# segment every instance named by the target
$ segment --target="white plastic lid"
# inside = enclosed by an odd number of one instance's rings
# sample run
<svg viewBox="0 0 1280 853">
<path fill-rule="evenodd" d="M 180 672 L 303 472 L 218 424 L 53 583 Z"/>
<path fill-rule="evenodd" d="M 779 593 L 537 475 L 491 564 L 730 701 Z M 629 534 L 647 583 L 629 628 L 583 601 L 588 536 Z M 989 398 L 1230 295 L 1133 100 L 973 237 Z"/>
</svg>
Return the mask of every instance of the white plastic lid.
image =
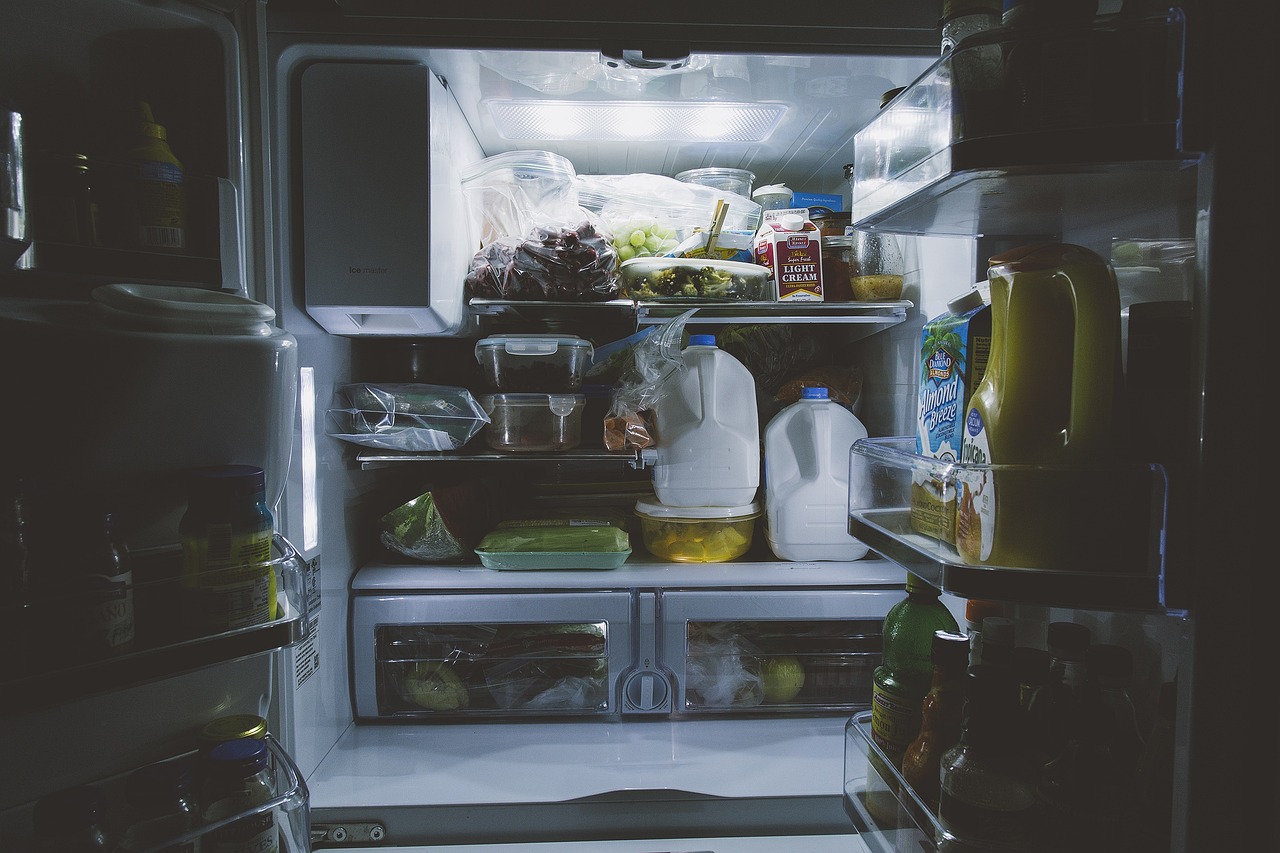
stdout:
<svg viewBox="0 0 1280 853">
<path fill-rule="evenodd" d="M 195 334 L 268 336 L 272 334 L 271 322 L 275 319 L 275 311 L 266 305 L 233 293 L 188 287 L 123 283 L 113 283 L 94 288 L 90 294 L 95 307 L 109 324 L 122 328 L 144 331 Z"/>
<path fill-rule="evenodd" d="M 776 184 L 763 186 L 753 191 L 752 198 L 758 202 L 762 197 L 771 196 L 784 196 L 789 199 L 793 196 L 793 192 L 783 184 Z"/>
<path fill-rule="evenodd" d="M 948 301 L 947 306 L 949 311 L 956 315 L 962 315 L 984 305 L 984 300 L 979 290 L 976 288 L 967 292 Z"/>
<path fill-rule="evenodd" d="M 802 231 L 804 227 L 805 221 L 804 217 L 795 213 L 782 216 L 779 220 L 779 224 L 782 229 L 788 231 Z"/>
<path fill-rule="evenodd" d="M 760 514 L 760 506 L 758 500 L 746 505 L 729 507 L 710 506 L 692 507 L 676 507 L 668 506 L 657 501 L 638 500 L 635 509 L 637 515 L 666 520 L 743 520 L 756 517 Z"/>
</svg>

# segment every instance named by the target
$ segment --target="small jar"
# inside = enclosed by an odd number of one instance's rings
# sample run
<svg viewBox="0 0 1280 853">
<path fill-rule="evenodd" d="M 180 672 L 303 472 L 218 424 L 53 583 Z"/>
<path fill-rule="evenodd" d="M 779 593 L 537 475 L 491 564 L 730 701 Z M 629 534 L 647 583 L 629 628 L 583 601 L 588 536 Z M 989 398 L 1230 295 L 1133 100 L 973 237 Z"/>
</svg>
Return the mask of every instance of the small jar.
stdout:
<svg viewBox="0 0 1280 853">
<path fill-rule="evenodd" d="M 274 518 L 265 503 L 265 473 L 259 466 L 229 465 L 199 469 L 191 474 L 188 510 L 178 526 L 183 550 L 182 582 L 187 613 L 198 637 L 271 621 L 276 617 L 276 576 L 270 561 Z"/>
<path fill-rule="evenodd" d="M 821 249 L 824 299 L 828 302 L 846 302 L 854 300 L 851 283 L 853 252 L 853 237 L 848 235 L 826 236 L 821 237 Z"/>
<path fill-rule="evenodd" d="M 895 234 L 854 230 L 853 235 L 853 255 L 850 284 L 854 301 L 884 301 L 901 299 L 904 285 L 904 258 Z"/>
<path fill-rule="evenodd" d="M 810 218 L 818 228 L 822 237 L 837 237 L 844 236 L 851 223 L 851 211 L 834 211 L 824 208 L 810 208 Z"/>
<path fill-rule="evenodd" d="M 275 808 L 259 811 L 254 809 L 272 801 L 276 795 L 267 744 L 261 739 L 243 738 L 218 744 L 209 753 L 208 774 L 201 798 L 204 822 L 211 824 L 248 812 L 244 817 L 206 833 L 202 839 L 201 850 L 211 850 L 220 853 L 279 853 L 279 817 Z"/>
<path fill-rule="evenodd" d="M 117 853 L 129 853 L 159 849 L 163 853 L 195 853 L 197 845 L 196 839 L 176 840 L 189 835 L 196 825 L 197 814 L 192 787 L 192 773 L 189 765 L 176 761 L 167 761 L 145 766 L 131 773 L 127 780 L 125 793 L 127 825 L 123 833 Z"/>
</svg>

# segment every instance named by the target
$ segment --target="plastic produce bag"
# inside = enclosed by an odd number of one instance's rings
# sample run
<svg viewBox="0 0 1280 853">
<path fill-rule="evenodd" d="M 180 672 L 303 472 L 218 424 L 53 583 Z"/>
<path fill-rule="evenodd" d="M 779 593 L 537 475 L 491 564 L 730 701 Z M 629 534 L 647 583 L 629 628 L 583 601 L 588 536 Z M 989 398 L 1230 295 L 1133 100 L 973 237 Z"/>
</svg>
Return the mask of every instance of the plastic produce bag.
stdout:
<svg viewBox="0 0 1280 853">
<path fill-rule="evenodd" d="M 604 446 L 611 451 L 629 451 L 651 447 L 656 440 L 651 412 L 663 393 L 664 382 L 684 366 L 682 347 L 685 325 L 697 309 L 685 312 L 662 326 L 657 331 L 638 340 L 634 347 L 632 364 L 621 371 L 604 423 Z"/>
<path fill-rule="evenodd" d="M 474 549 L 489 526 L 490 513 L 488 498 L 482 487 L 473 481 L 440 487 L 424 493 L 382 516 L 379 522 L 379 540 L 387 548 L 414 559 L 426 562 L 447 562 L 473 558 Z"/>
<path fill-rule="evenodd" d="M 328 435 L 356 444 L 383 449 L 407 451 L 437 451 L 457 449 L 465 444 L 491 419 L 467 389 L 415 383 L 392 383 L 388 384 L 352 384 L 339 387 L 335 392 L 334 406 L 328 410 Z"/>
<path fill-rule="evenodd" d="M 691 701 L 706 707 L 748 707 L 761 704 L 764 697 L 764 687 L 758 661 L 756 647 L 740 635 L 732 634 L 726 637 L 707 636 L 690 639 L 689 654 L 686 665 L 687 691 Z"/>
<path fill-rule="evenodd" d="M 588 220 L 579 220 L 575 225 L 545 225 L 536 227 L 523 238 L 503 237 L 491 243 L 474 256 L 463 286 L 469 296 L 489 299 L 581 302 L 586 301 L 605 301 L 618 297 L 618 255 L 611 244 L 612 236 Z"/>
</svg>

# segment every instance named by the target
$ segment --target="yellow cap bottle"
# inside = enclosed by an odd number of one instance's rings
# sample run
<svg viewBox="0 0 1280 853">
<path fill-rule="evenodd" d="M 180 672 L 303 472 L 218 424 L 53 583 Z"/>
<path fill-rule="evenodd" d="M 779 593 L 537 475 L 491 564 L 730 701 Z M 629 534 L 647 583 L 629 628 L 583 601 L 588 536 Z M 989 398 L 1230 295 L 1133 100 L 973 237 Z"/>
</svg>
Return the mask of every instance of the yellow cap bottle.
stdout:
<svg viewBox="0 0 1280 853">
<path fill-rule="evenodd" d="M 153 251 L 182 251 L 186 246 L 186 202 L 183 167 L 168 145 L 166 128 L 157 123 L 147 102 L 137 101 L 132 143 L 127 155 L 133 168 L 131 202 L 127 209 L 129 220 L 128 238 L 135 248 Z"/>
</svg>

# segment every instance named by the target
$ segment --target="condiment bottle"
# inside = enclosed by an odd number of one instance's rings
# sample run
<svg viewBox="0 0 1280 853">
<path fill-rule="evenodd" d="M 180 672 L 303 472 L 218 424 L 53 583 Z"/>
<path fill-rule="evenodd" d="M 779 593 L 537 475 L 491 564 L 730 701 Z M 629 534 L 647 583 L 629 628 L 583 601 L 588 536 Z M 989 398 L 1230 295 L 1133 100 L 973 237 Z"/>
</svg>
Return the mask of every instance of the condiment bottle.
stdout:
<svg viewBox="0 0 1280 853">
<path fill-rule="evenodd" d="M 107 511 L 87 515 L 77 525 L 81 527 L 68 541 L 66 567 L 67 575 L 68 608 L 71 612 L 69 639 L 73 652 L 95 657 L 122 654 L 132 650 L 135 638 L 134 595 L 131 560 L 126 546 L 118 532 L 114 513 Z"/>
<path fill-rule="evenodd" d="M 942 15 L 940 20 L 941 38 L 941 52 L 943 56 L 953 50 L 962 39 L 972 34 L 999 27 L 1002 22 L 1002 0 L 944 0 Z"/>
<path fill-rule="evenodd" d="M 903 753 L 920 732 L 922 703 L 932 680 L 932 642 L 936 631 L 958 632 L 958 626 L 954 617 L 940 599 L 940 591 L 912 573 L 908 573 L 906 583 L 907 596 L 891 607 L 883 621 L 883 663 L 873 672 L 872 737 L 899 770 Z"/>
<path fill-rule="evenodd" d="M 192 774 L 190 766 L 181 761 L 166 761 L 142 767 L 130 774 L 125 785 L 127 826 L 122 835 L 117 853 L 154 850 L 158 853 L 196 853 L 197 839 L 176 840 L 189 835 L 197 824 L 197 812 L 192 789 Z"/>
<path fill-rule="evenodd" d="M 1037 790 L 1046 818 L 1046 829 L 1067 850 L 1109 850 L 1119 843 L 1119 820 L 1125 810 L 1128 791 L 1111 747 L 1115 722 L 1113 711 L 1094 693 L 1079 702 L 1074 723 L 1060 752 L 1044 765 L 1039 775 Z"/>
<path fill-rule="evenodd" d="M 111 850 L 113 843 L 104 825 L 105 796 L 103 791 L 95 785 L 81 785 L 57 791 L 46 796 L 36 803 L 32 812 L 34 848 L 37 853 L 98 853 Z"/>
<path fill-rule="evenodd" d="M 182 584 L 187 598 L 187 611 L 199 636 L 268 622 L 276 617 L 276 575 L 270 564 L 273 520 L 265 501 L 265 474 L 262 468 L 248 465 L 229 465 L 198 469 L 191 474 L 188 509 L 178 526 L 183 548 Z"/>
<path fill-rule="evenodd" d="M 933 673 L 931 686 L 922 703 L 920 732 L 904 753 L 902 764 L 903 777 L 926 803 L 936 808 L 939 794 L 939 776 L 941 756 L 959 741 L 961 733 L 965 678 L 969 652 L 968 638 L 962 634 L 936 630 L 932 642 Z"/>
<path fill-rule="evenodd" d="M 1059 755 L 1078 720 L 1081 695 L 1088 681 L 1086 654 L 1092 638 L 1088 628 L 1077 623 L 1060 621 L 1049 624 L 1047 630 L 1047 644 L 1050 657 L 1050 668 L 1047 681 L 1033 695 L 1027 712 L 1030 729 L 1030 747 L 1041 763 Z"/>
<path fill-rule="evenodd" d="M 1004 605 L 999 602 L 981 599 L 969 599 L 966 603 L 965 611 L 966 631 L 969 637 L 970 647 L 969 665 L 976 665 L 980 663 L 982 646 L 982 621 L 988 616 L 1002 616 L 1004 612 Z"/>
<path fill-rule="evenodd" d="M 1172 808 L 1174 775 L 1173 766 L 1175 747 L 1176 682 L 1165 682 L 1160 686 L 1156 719 L 1147 735 L 1133 783 L 1133 808 L 1125 835 L 1131 850 L 1152 853 L 1169 850 L 1172 831 Z"/>
<path fill-rule="evenodd" d="M 1135 771 L 1144 746 L 1144 739 L 1137 721 L 1136 709 L 1130 693 L 1133 673 L 1133 657 L 1129 649 L 1115 644 L 1091 644 L 1086 654 L 1086 663 L 1091 691 L 1096 692 L 1099 700 L 1110 708 L 1114 717 L 1114 727 L 1111 748 L 1121 774 L 1126 782 Z"/>
<path fill-rule="evenodd" d="M 208 758 L 208 774 L 201 798 L 203 806 L 203 819 L 206 824 L 224 820 L 271 802 L 277 796 L 270 766 L 269 750 L 264 740 L 253 738 L 242 738 L 217 744 L 210 750 Z M 249 814 L 226 825 L 204 833 L 200 847 L 201 853 L 279 853 L 279 819 L 275 808 Z"/>
<path fill-rule="evenodd" d="M 961 741 L 942 756 L 940 767 L 940 791 L 938 818 L 943 829 L 962 843 L 943 845 L 944 839 L 939 838 L 940 849 L 1007 849 L 1014 850 L 1033 849 L 1038 822 L 1038 810 L 1032 770 L 1010 732 L 1017 713 L 1017 691 L 1014 682 L 982 665 L 971 669 L 967 678 Z"/>
<path fill-rule="evenodd" d="M 180 251 L 186 247 L 186 196 L 184 168 L 168 145 L 166 128 L 155 121 L 149 103 L 140 101 L 136 104 L 132 136 L 126 155 L 132 170 L 128 188 L 129 202 L 122 213 L 129 218 L 126 238 L 133 247 L 153 251 Z"/>
</svg>

